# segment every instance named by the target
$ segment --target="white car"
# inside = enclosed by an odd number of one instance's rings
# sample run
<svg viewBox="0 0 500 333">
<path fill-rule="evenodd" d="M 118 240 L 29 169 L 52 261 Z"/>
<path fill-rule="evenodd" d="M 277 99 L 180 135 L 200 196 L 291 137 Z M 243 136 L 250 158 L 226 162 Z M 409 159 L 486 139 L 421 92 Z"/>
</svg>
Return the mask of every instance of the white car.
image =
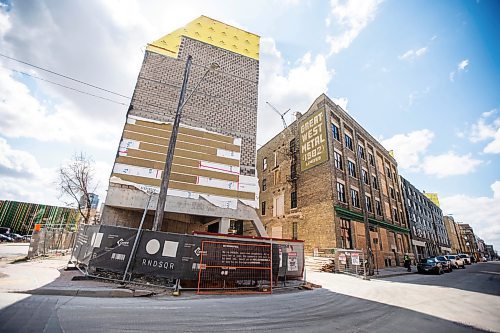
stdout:
<svg viewBox="0 0 500 333">
<path fill-rule="evenodd" d="M 465 263 L 462 258 L 457 255 L 445 255 L 446 258 L 451 261 L 452 266 L 455 268 L 460 268 L 465 269 Z"/>
<path fill-rule="evenodd" d="M 465 254 L 460 254 L 456 255 L 458 256 L 463 259 L 463 260 L 466 265 L 470 265 L 472 264 L 471 257 L 469 255 Z"/>
</svg>

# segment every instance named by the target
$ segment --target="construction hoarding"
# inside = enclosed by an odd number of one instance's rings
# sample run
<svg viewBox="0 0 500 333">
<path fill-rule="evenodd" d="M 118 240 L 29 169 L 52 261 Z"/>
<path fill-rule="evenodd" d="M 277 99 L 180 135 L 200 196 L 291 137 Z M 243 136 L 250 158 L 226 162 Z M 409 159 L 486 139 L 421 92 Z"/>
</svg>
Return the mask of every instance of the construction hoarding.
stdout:
<svg viewBox="0 0 500 333">
<path fill-rule="evenodd" d="M 266 268 L 272 269 L 272 277 L 285 276 L 289 279 L 301 279 L 304 268 L 304 249 L 302 241 L 274 240 L 263 238 L 241 237 L 216 234 L 197 234 L 191 235 L 143 230 L 139 238 L 137 249 L 133 255 L 129 272 L 133 275 L 142 275 L 174 279 L 191 280 L 198 280 L 202 254 L 206 256 L 204 261 L 211 260 L 221 267 Z M 127 263 L 132 253 L 133 245 L 138 229 L 112 226 L 93 226 L 89 228 L 81 228 L 73 254 L 73 260 L 88 267 L 90 272 L 107 271 L 124 274 Z M 211 246 L 211 258 L 206 257 L 207 251 L 203 250 L 203 244 Z M 214 251 L 214 244 L 226 244 L 221 251 Z M 267 247 L 272 253 L 262 252 Z"/>
</svg>

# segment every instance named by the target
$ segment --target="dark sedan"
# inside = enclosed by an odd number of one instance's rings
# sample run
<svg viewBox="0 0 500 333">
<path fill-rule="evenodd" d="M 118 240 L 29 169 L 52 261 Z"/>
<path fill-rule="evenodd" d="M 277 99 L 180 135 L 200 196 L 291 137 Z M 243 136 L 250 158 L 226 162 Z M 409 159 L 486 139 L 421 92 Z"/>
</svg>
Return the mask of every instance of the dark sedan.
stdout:
<svg viewBox="0 0 500 333">
<path fill-rule="evenodd" d="M 420 273 L 426 273 L 443 274 L 443 270 L 442 265 L 436 258 L 422 258 L 417 264 L 417 271 Z"/>
</svg>

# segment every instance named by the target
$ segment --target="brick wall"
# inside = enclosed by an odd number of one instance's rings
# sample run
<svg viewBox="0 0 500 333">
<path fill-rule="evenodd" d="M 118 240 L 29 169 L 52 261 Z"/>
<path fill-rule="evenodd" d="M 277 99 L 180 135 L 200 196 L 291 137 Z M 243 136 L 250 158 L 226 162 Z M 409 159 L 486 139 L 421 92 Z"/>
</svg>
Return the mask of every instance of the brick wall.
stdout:
<svg viewBox="0 0 500 333">
<path fill-rule="evenodd" d="M 212 62 L 216 62 L 220 67 L 216 73 L 209 73 L 201 83 L 184 108 L 181 122 L 186 125 L 203 128 L 219 133 L 242 138 L 241 173 L 247 175 L 255 176 L 258 75 L 259 61 L 182 36 L 180 51 L 177 59 L 147 51 L 139 75 L 133 97 L 129 114 L 161 121 L 173 121 L 178 102 L 185 64 L 188 55 L 192 55 L 193 59 L 186 97 L 190 95 L 194 87 L 200 80 Z"/>
</svg>

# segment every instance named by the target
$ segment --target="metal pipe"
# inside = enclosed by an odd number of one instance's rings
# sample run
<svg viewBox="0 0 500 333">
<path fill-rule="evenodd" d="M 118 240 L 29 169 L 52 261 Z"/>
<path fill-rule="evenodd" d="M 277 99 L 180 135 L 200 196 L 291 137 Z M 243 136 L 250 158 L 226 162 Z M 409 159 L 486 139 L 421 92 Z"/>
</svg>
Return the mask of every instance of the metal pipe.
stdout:
<svg viewBox="0 0 500 333">
<path fill-rule="evenodd" d="M 122 281 L 125 282 L 128 271 L 133 258 L 134 256 L 135 258 L 135 252 L 137 248 L 139 238 L 141 234 L 145 218 L 146 215 L 148 210 L 150 201 L 152 197 L 152 194 L 149 194 L 146 206 L 144 210 L 140 224 L 135 238 L 129 259 L 127 263 L 126 269 L 125 269 Z"/>
</svg>

